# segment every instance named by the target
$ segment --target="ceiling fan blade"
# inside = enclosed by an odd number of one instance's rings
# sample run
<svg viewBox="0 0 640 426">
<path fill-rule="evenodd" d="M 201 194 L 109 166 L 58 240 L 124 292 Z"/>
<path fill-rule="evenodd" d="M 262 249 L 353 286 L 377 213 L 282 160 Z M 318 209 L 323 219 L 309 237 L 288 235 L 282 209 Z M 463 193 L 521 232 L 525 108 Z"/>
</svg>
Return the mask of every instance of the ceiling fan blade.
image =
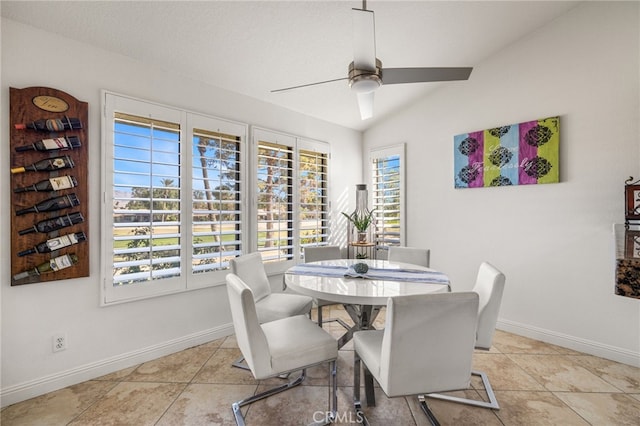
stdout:
<svg viewBox="0 0 640 426">
<path fill-rule="evenodd" d="M 357 97 L 362 121 L 371 118 L 373 114 L 374 92 L 370 92 L 366 93 L 358 93 Z"/>
<path fill-rule="evenodd" d="M 339 78 L 335 79 L 312 83 L 300 85 L 284 88 L 279 89 L 271 90 L 271 93 L 280 92 L 294 89 L 306 87 L 323 84 L 337 81 L 346 80 L 349 78 L 347 77 L 342 77 L 344 78 Z"/>
<path fill-rule="evenodd" d="M 428 82 L 467 80 L 469 77 L 473 68 L 469 67 L 445 68 L 434 67 L 430 68 L 382 68 L 382 79 L 383 85 L 393 84 Z"/>
<path fill-rule="evenodd" d="M 374 11 L 352 8 L 353 26 L 354 67 L 359 70 L 372 71 L 376 70 L 375 28 L 374 15 Z"/>
</svg>

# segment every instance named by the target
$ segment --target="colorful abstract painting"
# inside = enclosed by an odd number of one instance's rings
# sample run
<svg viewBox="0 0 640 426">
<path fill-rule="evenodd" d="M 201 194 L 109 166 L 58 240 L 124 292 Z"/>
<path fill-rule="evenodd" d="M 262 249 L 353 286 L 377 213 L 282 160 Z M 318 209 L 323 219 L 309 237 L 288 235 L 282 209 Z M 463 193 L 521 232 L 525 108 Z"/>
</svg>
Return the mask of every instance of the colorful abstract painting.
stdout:
<svg viewBox="0 0 640 426">
<path fill-rule="evenodd" d="M 559 183 L 559 116 L 504 126 L 454 136 L 454 179 L 456 188 L 469 188 L 552 183 Z"/>
</svg>

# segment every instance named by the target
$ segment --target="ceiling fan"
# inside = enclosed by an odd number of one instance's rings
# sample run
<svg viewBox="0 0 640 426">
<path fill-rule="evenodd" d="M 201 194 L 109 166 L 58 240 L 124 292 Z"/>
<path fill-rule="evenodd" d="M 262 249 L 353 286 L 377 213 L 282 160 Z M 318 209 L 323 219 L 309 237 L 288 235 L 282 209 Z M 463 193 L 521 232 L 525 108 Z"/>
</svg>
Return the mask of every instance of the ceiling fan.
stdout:
<svg viewBox="0 0 640 426">
<path fill-rule="evenodd" d="M 349 64 L 347 77 L 273 90 L 271 92 L 278 92 L 348 79 L 350 88 L 356 93 L 362 120 L 373 117 L 373 110 L 374 92 L 383 85 L 395 84 L 467 80 L 471 73 L 472 67 L 386 68 L 382 68 L 382 62 L 376 57 L 375 40 L 375 25 L 374 12 L 366 9 L 366 0 L 363 0 L 363 9 L 352 8 L 354 60 Z"/>
</svg>

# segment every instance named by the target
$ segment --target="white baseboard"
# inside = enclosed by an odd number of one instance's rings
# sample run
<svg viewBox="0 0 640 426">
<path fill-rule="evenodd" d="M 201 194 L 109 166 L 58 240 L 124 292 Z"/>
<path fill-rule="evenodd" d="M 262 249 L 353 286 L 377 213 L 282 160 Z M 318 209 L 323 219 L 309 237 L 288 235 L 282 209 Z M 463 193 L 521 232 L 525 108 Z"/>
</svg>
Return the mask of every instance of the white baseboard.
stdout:
<svg viewBox="0 0 640 426">
<path fill-rule="evenodd" d="M 497 329 L 509 332 L 526 337 L 596 356 L 622 363 L 636 367 L 640 367 L 640 353 L 634 352 L 629 350 L 600 343 L 535 327 L 528 325 L 506 320 L 498 320 L 497 325 Z"/>
<path fill-rule="evenodd" d="M 183 350 L 195 346 L 228 336 L 233 334 L 233 324 L 229 324 L 206 330 L 148 347 L 137 350 L 85 365 L 1 389 L 0 394 L 1 407 L 3 407 L 47 393 L 102 376 Z"/>
</svg>

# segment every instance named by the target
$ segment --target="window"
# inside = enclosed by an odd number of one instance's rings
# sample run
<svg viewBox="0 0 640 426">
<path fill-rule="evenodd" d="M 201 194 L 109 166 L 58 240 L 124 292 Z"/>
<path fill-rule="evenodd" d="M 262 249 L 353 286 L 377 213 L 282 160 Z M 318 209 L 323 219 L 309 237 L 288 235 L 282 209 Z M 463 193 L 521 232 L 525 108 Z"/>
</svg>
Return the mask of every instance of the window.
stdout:
<svg viewBox="0 0 640 426">
<path fill-rule="evenodd" d="M 327 187 L 328 171 L 328 153 L 307 149 L 300 149 L 298 153 L 299 191 L 299 237 L 300 247 L 323 245 L 328 244 L 329 223 Z"/>
<path fill-rule="evenodd" d="M 405 245 L 404 214 L 404 144 L 396 146 L 372 150 L 370 154 L 372 193 L 372 206 L 375 218 L 374 239 L 378 248 L 383 249 L 392 246 Z"/>
<path fill-rule="evenodd" d="M 294 181 L 294 161 L 293 154 L 295 143 L 295 138 L 285 136 L 273 139 L 273 143 L 262 138 L 257 140 L 257 179 L 256 183 L 257 201 L 256 207 L 257 223 L 257 248 L 265 262 L 275 262 L 293 259 L 294 239 L 293 201 Z"/>
<path fill-rule="evenodd" d="M 242 162 L 247 126 L 122 96 L 104 92 L 103 149 L 104 175 L 103 235 L 108 237 L 103 238 L 103 303 L 107 304 L 198 288 L 224 281 L 228 260 L 242 251 L 242 220 L 247 214 L 242 208 L 246 190 L 242 186 L 245 166 Z"/>
<path fill-rule="evenodd" d="M 304 139 L 263 129 L 253 128 L 253 138 L 256 149 L 256 240 L 257 250 L 261 253 L 268 271 L 273 272 L 284 270 L 302 256 L 303 246 L 325 244 L 328 239 L 329 217 L 328 184 L 328 169 L 329 149 L 328 144 Z"/>
<path fill-rule="evenodd" d="M 192 218 L 192 266 L 194 273 L 199 273 L 227 269 L 229 260 L 242 252 L 241 229 L 241 218 L 242 208 L 241 185 L 240 136 L 193 128 L 193 167 L 192 178 L 193 186 L 192 201 L 193 205 Z"/>
</svg>

